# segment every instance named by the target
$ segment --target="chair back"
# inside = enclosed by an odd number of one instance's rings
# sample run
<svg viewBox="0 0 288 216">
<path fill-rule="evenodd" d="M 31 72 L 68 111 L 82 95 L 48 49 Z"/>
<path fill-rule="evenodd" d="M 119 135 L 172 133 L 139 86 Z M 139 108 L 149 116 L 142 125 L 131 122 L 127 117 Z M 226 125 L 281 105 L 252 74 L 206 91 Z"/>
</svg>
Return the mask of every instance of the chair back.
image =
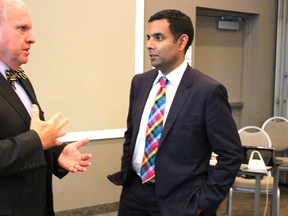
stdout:
<svg viewBox="0 0 288 216">
<path fill-rule="evenodd" d="M 272 143 L 270 138 L 266 131 L 265 132 L 262 128 L 254 126 L 247 126 L 240 129 L 238 130 L 239 134 L 242 145 L 243 146 L 248 146 L 263 147 L 267 147 L 271 148 L 272 147 Z"/>
<path fill-rule="evenodd" d="M 272 142 L 272 146 L 277 150 L 275 151 L 283 151 L 287 149 L 288 149 L 288 119 L 287 119 L 283 117 L 275 116 L 277 117 L 272 117 L 266 120 L 261 128 L 267 132 Z"/>
</svg>

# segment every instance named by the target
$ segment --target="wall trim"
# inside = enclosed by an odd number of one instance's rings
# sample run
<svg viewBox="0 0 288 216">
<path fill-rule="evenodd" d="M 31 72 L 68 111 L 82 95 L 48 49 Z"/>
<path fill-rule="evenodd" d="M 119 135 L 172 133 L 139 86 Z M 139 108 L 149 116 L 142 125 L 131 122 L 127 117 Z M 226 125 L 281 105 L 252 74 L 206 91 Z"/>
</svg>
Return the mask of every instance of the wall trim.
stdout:
<svg viewBox="0 0 288 216">
<path fill-rule="evenodd" d="M 137 0 L 136 3 L 136 17 L 135 36 L 135 74 L 143 73 L 144 61 L 144 36 L 143 38 L 144 32 L 144 13 L 145 1 L 143 0 Z"/>
<path fill-rule="evenodd" d="M 124 133 L 126 130 L 126 128 L 123 128 L 119 129 L 103 130 L 89 131 L 71 132 L 68 133 L 64 136 L 58 139 L 63 142 L 72 142 L 77 141 L 81 139 L 87 138 L 91 141 L 94 140 L 113 139 L 118 138 L 122 138 L 124 137 Z"/>
</svg>

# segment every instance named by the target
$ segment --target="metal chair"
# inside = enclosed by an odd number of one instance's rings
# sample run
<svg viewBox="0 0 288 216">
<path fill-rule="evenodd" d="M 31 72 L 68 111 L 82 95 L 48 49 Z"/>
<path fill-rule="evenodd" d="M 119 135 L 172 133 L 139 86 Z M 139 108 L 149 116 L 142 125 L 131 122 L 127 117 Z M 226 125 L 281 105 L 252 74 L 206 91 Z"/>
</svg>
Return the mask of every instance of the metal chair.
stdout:
<svg viewBox="0 0 288 216">
<path fill-rule="evenodd" d="M 271 148 L 272 144 L 271 140 L 269 136 L 262 128 L 254 126 L 248 126 L 243 128 L 238 131 L 241 140 L 242 146 L 247 146 L 262 147 Z M 230 189 L 227 199 L 227 211 L 229 216 L 233 215 L 232 214 L 232 200 L 234 192 L 251 193 L 255 193 L 256 182 L 255 178 L 244 178 L 241 176 L 237 176 L 233 185 Z M 276 215 L 279 215 L 280 191 L 278 188 L 278 180 L 276 185 L 273 176 L 271 176 L 271 173 L 268 173 L 266 177 L 264 175 L 260 182 L 260 193 L 263 193 L 271 195 L 273 194 L 273 203 L 274 201 L 273 207 L 277 209 L 273 212 L 277 211 Z M 259 203 L 259 199 L 254 201 Z"/>
<path fill-rule="evenodd" d="M 276 159 L 280 161 L 281 161 L 281 165 L 279 167 L 279 171 L 288 171 L 288 158 L 287 154 L 288 146 L 288 119 L 279 116 L 275 116 L 268 119 L 263 123 L 262 129 L 266 131 L 271 139 L 273 148 L 282 156 L 277 156 L 276 154 Z M 284 182 L 286 182 L 287 174 L 285 177 L 283 174 L 284 180 Z"/>
</svg>

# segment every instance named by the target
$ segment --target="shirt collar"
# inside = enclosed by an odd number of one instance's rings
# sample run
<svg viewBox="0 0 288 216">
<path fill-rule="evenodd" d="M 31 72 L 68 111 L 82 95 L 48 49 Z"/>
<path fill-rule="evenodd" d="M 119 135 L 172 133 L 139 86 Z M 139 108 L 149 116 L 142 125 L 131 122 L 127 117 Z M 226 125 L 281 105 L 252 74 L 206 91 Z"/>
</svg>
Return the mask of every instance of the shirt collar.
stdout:
<svg viewBox="0 0 288 216">
<path fill-rule="evenodd" d="M 3 78 L 7 79 L 6 74 L 6 70 L 10 69 L 9 68 L 7 65 L 0 61 L 0 73 L 5 77 Z"/>
<path fill-rule="evenodd" d="M 169 80 L 168 85 L 178 86 L 187 67 L 187 62 L 184 60 L 182 64 L 180 65 L 166 76 L 168 80 Z M 158 74 L 153 84 L 154 85 L 158 83 L 160 78 L 160 77 L 165 76 L 160 70 L 158 70 Z"/>
</svg>

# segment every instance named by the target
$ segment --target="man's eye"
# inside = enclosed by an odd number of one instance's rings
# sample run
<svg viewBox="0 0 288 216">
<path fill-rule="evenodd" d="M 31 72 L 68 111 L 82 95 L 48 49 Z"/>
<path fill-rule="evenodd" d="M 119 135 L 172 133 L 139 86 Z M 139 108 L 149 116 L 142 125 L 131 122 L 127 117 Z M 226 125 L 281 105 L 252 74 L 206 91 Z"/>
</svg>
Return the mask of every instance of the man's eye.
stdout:
<svg viewBox="0 0 288 216">
<path fill-rule="evenodd" d="M 164 37 L 161 35 L 157 35 L 156 38 L 158 41 L 162 41 Z"/>
<path fill-rule="evenodd" d="M 158 41 L 162 41 L 164 38 L 164 36 L 160 34 L 156 34 L 154 35 L 151 37 L 152 36 L 147 36 L 147 40 L 149 41 L 152 37 L 154 39 L 152 40 Z"/>
<path fill-rule="evenodd" d="M 20 26 L 18 29 L 21 31 L 25 31 L 26 30 L 26 26 Z"/>
</svg>

